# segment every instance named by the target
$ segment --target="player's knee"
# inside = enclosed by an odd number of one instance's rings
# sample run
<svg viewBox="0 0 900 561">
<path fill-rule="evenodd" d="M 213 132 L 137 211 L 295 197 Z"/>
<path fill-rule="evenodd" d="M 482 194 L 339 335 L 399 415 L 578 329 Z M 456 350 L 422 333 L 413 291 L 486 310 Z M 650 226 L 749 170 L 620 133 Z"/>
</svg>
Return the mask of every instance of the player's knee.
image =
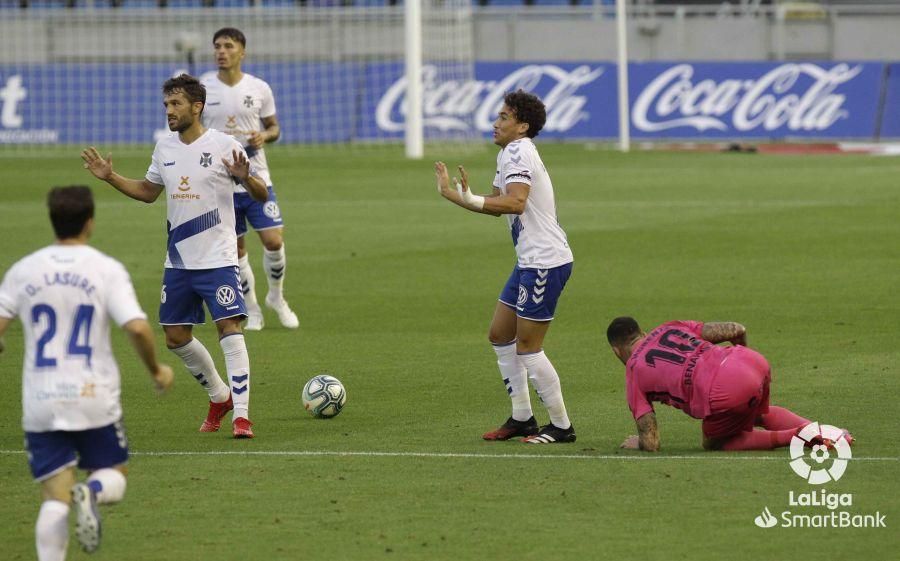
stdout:
<svg viewBox="0 0 900 561">
<path fill-rule="evenodd" d="M 520 354 L 528 354 L 540 352 L 542 349 L 543 338 L 531 336 L 527 335 L 520 335 L 517 341 L 517 352 Z"/>
<path fill-rule="evenodd" d="M 262 242 L 265 249 L 272 252 L 280 250 L 283 246 L 283 240 L 281 234 L 274 234 L 276 235 L 269 236 L 263 239 Z"/>
<path fill-rule="evenodd" d="M 172 350 L 185 345 L 191 341 L 192 336 L 190 332 L 184 332 L 180 330 L 166 330 L 165 335 L 166 345 L 168 349 Z"/>
</svg>

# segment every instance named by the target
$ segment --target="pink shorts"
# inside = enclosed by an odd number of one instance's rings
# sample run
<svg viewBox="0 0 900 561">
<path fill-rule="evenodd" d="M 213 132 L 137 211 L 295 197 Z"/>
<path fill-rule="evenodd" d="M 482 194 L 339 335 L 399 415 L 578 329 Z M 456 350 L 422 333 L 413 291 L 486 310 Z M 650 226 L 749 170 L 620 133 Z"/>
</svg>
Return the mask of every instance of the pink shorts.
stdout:
<svg viewBox="0 0 900 561">
<path fill-rule="evenodd" d="M 753 429 L 756 419 L 767 412 L 769 407 L 770 366 L 764 357 L 756 351 L 743 347 L 735 347 L 720 366 L 717 374 L 709 393 L 710 407 L 710 414 L 702 420 L 703 435 L 708 438 L 722 438 Z"/>
</svg>

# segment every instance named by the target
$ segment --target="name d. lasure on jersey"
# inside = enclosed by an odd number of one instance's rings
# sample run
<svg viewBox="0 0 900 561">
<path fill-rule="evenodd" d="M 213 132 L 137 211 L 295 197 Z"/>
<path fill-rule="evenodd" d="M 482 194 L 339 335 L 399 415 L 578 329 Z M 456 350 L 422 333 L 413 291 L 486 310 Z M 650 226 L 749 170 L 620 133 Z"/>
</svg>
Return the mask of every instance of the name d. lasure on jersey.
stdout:
<svg viewBox="0 0 900 561">
<path fill-rule="evenodd" d="M 87 296 L 92 295 L 96 289 L 96 287 L 91 280 L 78 273 L 68 272 L 45 273 L 43 276 L 45 286 L 66 286 L 83 290 Z M 25 288 L 27 294 L 30 296 L 37 294 L 43 288 L 28 284 Z"/>
</svg>

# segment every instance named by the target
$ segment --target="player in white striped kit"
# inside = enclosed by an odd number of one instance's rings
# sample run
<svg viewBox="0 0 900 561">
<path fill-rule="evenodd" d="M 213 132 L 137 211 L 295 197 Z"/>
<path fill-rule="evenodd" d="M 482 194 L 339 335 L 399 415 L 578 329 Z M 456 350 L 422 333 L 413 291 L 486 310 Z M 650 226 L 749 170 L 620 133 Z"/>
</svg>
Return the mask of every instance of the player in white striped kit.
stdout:
<svg viewBox="0 0 900 561">
<path fill-rule="evenodd" d="M 234 222 L 233 185 L 240 182 L 256 200 L 266 200 L 266 184 L 255 175 L 242 146 L 232 137 L 214 129 L 204 129 L 200 119 L 205 103 L 205 90 L 198 80 L 186 74 L 166 81 L 163 87 L 164 100 L 169 128 L 175 133 L 157 142 L 146 176 L 143 180 L 125 178 L 113 171 L 111 157 L 104 160 L 93 146 L 82 153 L 86 169 L 127 196 L 152 204 L 164 190 L 167 198 L 168 246 L 161 292 L 160 316 L 169 349 L 180 357 L 189 371 L 206 390 L 210 400 L 207 417 L 200 428 L 201 432 L 218 432 L 223 416 L 233 409 L 232 435 L 236 438 L 254 437 L 249 418 L 250 370 L 248 353 L 241 328 L 246 312 L 238 274 Z M 231 387 L 223 382 L 207 349 L 193 336 L 192 327 L 205 321 L 203 306 L 204 301 L 216 325 Z"/>
<path fill-rule="evenodd" d="M 100 545 L 101 527 L 96 505 L 119 502 L 125 496 L 128 452 L 120 400 L 120 373 L 110 345 L 110 319 L 125 331 L 161 394 L 171 387 L 173 376 L 171 368 L 157 362 L 153 333 L 137 300 L 128 273 L 119 262 L 87 245 L 94 228 L 94 203 L 90 189 L 83 186 L 53 188 L 46 199 L 57 242 L 23 258 L 8 270 L 0 287 L 0 337 L 16 316 L 21 319 L 25 342 L 22 382 L 23 426 L 32 476 L 41 484 L 42 504 L 34 530 L 38 561 L 63 561 L 67 555 L 69 506 L 74 502 L 76 514 L 76 535 L 85 551 L 92 552 Z M 86 482 L 76 482 L 76 466 L 89 472 Z"/>
<path fill-rule="evenodd" d="M 270 176 L 264 145 L 276 141 L 280 135 L 274 99 L 271 88 L 265 81 L 242 71 L 241 64 L 245 54 L 246 38 L 240 30 L 231 27 L 218 30 L 212 37 L 218 71 L 206 74 L 200 78 L 207 90 L 207 105 L 202 117 L 204 125 L 224 132 L 236 138 L 244 147 L 255 170 L 268 187 L 268 198 L 264 201 L 255 201 L 241 186 L 236 186 L 234 196 L 238 242 L 238 260 L 248 314 L 245 330 L 261 330 L 264 325 L 264 319 L 255 294 L 255 279 L 247 254 L 245 238 L 248 221 L 259 236 L 263 246 L 263 264 L 268 286 L 266 306 L 275 311 L 284 327 L 295 329 L 300 323 L 283 296 L 283 286 L 286 269 L 286 257 L 283 240 L 283 221 Z"/>
<path fill-rule="evenodd" d="M 542 101 L 532 94 L 520 90 L 507 94 L 494 126 L 494 143 L 500 146 L 492 194 L 487 196 L 474 195 L 469 188 L 467 175 L 463 167 L 459 165 L 460 179 L 454 178 L 457 189 L 451 188 L 447 167 L 442 161 L 435 164 L 438 191 L 448 200 L 470 211 L 497 216 L 506 215 L 517 256 L 517 264 L 500 295 L 490 328 L 489 338 L 497 355 L 500 373 L 512 403 L 512 414 L 502 426 L 483 435 L 484 440 L 507 440 L 514 437 L 524 437 L 523 442 L 538 444 L 575 442 L 575 432 L 565 408 L 558 374 L 543 351 L 543 341 L 554 314 L 557 302 L 572 270 L 573 257 L 564 232 L 558 223 L 553 187 L 546 169 L 532 140 L 546 123 L 546 110 Z M 529 378 L 548 412 L 551 423 L 539 428 L 533 415 L 528 390 Z"/>
</svg>

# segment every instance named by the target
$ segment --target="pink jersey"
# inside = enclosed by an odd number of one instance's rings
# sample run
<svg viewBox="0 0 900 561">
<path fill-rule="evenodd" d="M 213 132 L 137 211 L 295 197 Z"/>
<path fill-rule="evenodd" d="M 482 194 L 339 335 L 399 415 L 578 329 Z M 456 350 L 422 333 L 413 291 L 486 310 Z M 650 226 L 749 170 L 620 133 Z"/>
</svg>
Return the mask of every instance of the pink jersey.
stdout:
<svg viewBox="0 0 900 561">
<path fill-rule="evenodd" d="M 626 398 L 633 415 L 637 419 L 653 410 L 652 402 L 657 401 L 680 409 L 694 418 L 702 419 L 710 414 L 709 396 L 711 387 L 719 366 L 731 351 L 732 347 L 720 347 L 701 338 L 703 322 L 687 321 L 672 321 L 659 326 L 652 330 L 633 351 L 626 365 Z"/>
</svg>

